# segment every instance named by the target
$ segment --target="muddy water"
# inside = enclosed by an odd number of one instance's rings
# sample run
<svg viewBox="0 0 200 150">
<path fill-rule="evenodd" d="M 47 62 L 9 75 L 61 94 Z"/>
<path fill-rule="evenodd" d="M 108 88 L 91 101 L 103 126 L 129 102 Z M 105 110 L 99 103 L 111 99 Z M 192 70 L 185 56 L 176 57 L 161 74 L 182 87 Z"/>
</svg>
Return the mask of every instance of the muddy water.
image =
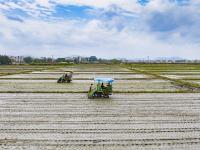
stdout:
<svg viewBox="0 0 200 150">
<path fill-rule="evenodd" d="M 183 81 L 194 83 L 200 84 L 200 80 L 185 80 Z"/>
<path fill-rule="evenodd" d="M 109 99 L 88 99 L 86 94 L 50 94 L 52 93 L 44 94 L 18 94 L 0 93 L 0 149 L 32 149 L 36 150 L 41 149 L 61 149 L 65 150 L 72 149 L 79 150 L 83 149 L 88 150 L 93 149 L 98 150 L 106 149 L 113 150 L 146 149 L 194 149 L 200 146 L 200 108 L 200 94 L 118 94 L 114 93 Z M 3 92 L 63 92 L 78 92 L 87 91 L 95 76 L 118 78 L 113 84 L 113 90 L 120 92 L 149 91 L 155 90 L 158 91 L 175 91 L 179 89 L 168 81 L 156 79 L 142 74 L 138 74 L 129 70 L 118 66 L 100 65 L 80 65 L 74 66 L 64 67 L 26 74 L 22 74 L 6 76 L 1 77 L 0 84 L 0 91 Z M 56 81 L 64 72 L 74 70 L 74 81 L 70 84 L 57 84 Z"/>
<path fill-rule="evenodd" d="M 200 78 L 200 74 L 196 75 L 164 75 L 162 76 L 168 77 L 173 79 L 177 79 L 190 78 Z"/>
<path fill-rule="evenodd" d="M 114 150 L 119 149 L 147 149 L 145 148 L 162 149 L 176 148 L 185 149 L 194 149 L 198 147 L 200 142 L 200 123 L 199 119 L 200 113 L 200 94 L 114 94 L 111 99 L 101 99 L 93 100 L 87 99 L 86 94 L 0 94 L 1 113 L 0 124 L 0 132 L 1 142 L 0 149 L 110 149 Z"/>
<path fill-rule="evenodd" d="M 200 71 L 196 72 L 198 71 L 194 72 L 193 71 L 183 72 L 179 72 L 173 71 L 175 72 L 162 72 L 159 74 L 166 75 L 200 75 Z"/>
<path fill-rule="evenodd" d="M 43 80 L 41 79 L 33 80 L 35 79 L 30 80 L 24 79 L 0 79 L 0 83 L 34 83 L 32 82 L 39 83 L 43 83 L 47 82 L 54 83 L 58 80 L 49 79 L 47 80 L 48 79 Z M 130 80 L 122 80 L 118 79 L 120 80 L 115 80 L 115 83 L 141 83 L 145 82 L 148 83 L 165 83 L 169 82 L 169 81 L 158 79 L 147 79 L 149 80 L 144 79 Z M 93 79 L 89 80 L 88 78 L 88 80 L 86 79 L 83 80 L 79 79 L 73 79 L 73 83 L 90 83 L 95 81 Z"/>
<path fill-rule="evenodd" d="M 24 80 L 15 80 L 17 81 L 9 80 L 0 80 L 0 91 L 22 91 L 26 92 L 27 91 L 33 91 L 31 92 L 42 91 L 54 92 L 61 91 L 59 92 L 69 91 L 77 91 L 75 92 L 82 91 L 87 91 L 90 83 L 94 82 L 89 80 L 82 82 L 78 81 L 78 80 L 71 83 L 58 84 L 55 80 L 32 80 L 28 81 Z M 153 80 L 153 81 L 140 80 L 140 83 L 139 81 L 135 81 L 125 82 L 121 81 L 113 83 L 113 90 L 116 91 L 126 92 L 127 91 L 150 91 L 154 90 L 161 91 L 167 90 L 166 91 L 172 90 L 176 91 L 178 87 L 177 87 L 166 81 L 157 81 Z"/>
<path fill-rule="evenodd" d="M 111 74 L 112 73 L 108 74 L 98 74 L 100 73 L 96 74 L 94 73 L 92 74 L 75 74 L 74 73 L 73 78 L 84 78 L 82 79 L 87 78 L 85 79 L 89 78 L 92 79 L 96 77 L 103 77 L 118 78 L 118 79 L 121 78 L 146 78 L 150 77 L 150 76 L 139 74 L 119 74 L 115 73 Z M 22 78 L 26 79 L 43 78 L 54 78 L 56 79 L 62 76 L 64 74 L 60 73 L 56 74 L 57 73 L 53 73 L 45 74 L 47 73 L 43 74 L 45 73 L 37 74 L 33 73 L 31 74 L 19 74 L 13 75 L 1 76 L 0 78 Z"/>
</svg>

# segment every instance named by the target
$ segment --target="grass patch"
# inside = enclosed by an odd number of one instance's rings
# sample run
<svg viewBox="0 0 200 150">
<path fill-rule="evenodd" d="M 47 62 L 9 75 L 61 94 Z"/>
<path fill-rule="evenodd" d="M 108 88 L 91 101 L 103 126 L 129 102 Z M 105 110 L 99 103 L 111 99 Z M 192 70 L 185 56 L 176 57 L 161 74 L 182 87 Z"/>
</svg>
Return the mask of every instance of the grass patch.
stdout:
<svg viewBox="0 0 200 150">
<path fill-rule="evenodd" d="M 182 78 L 182 80 L 200 80 L 200 78 Z"/>
<path fill-rule="evenodd" d="M 196 83 L 193 83 L 185 81 L 178 79 L 171 79 L 174 83 L 184 87 L 187 87 L 191 89 L 192 90 L 194 90 L 195 87 L 197 89 L 200 90 L 200 85 Z"/>
</svg>

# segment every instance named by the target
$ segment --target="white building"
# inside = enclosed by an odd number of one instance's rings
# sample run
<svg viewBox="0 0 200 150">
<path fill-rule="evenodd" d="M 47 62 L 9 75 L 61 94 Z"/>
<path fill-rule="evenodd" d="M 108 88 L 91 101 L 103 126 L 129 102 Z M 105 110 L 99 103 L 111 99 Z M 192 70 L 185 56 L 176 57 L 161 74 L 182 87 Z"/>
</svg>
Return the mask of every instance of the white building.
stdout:
<svg viewBox="0 0 200 150">
<path fill-rule="evenodd" d="M 9 56 L 10 60 L 11 58 L 12 64 L 19 64 L 24 63 L 24 56 Z"/>
</svg>

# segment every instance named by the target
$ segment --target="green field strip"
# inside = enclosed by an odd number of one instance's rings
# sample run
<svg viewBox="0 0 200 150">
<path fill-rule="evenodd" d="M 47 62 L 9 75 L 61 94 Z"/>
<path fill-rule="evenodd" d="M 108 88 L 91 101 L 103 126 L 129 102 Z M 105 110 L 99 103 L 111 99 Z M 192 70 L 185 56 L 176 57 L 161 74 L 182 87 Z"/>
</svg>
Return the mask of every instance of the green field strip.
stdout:
<svg viewBox="0 0 200 150">
<path fill-rule="evenodd" d="M 172 82 L 172 84 L 179 85 L 177 86 L 188 88 L 189 91 L 195 91 L 193 90 L 198 91 L 200 92 L 200 84 L 193 83 L 185 81 L 184 81 L 181 79 L 174 79 L 159 75 L 159 74 L 154 73 L 143 70 L 137 69 L 139 68 L 134 68 L 133 66 L 129 66 L 128 68 L 136 72 L 147 75 L 153 76 L 159 79 L 167 80 Z"/>
<path fill-rule="evenodd" d="M 200 80 L 200 78 L 181 78 L 181 80 Z"/>
</svg>

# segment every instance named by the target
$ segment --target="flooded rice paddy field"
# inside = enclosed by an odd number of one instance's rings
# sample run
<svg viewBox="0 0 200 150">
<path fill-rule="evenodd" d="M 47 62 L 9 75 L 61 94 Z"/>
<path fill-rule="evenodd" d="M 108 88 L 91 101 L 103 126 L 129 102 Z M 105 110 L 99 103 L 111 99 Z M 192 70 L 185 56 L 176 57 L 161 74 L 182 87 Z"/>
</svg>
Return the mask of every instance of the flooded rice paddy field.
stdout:
<svg viewBox="0 0 200 150">
<path fill-rule="evenodd" d="M 88 74 L 115 74 L 115 73 L 124 75 L 127 74 L 138 74 L 135 72 L 131 71 L 127 71 L 121 72 L 123 71 L 113 72 L 105 72 L 107 71 L 101 72 L 100 71 L 98 72 L 93 71 L 95 72 L 87 71 L 89 72 L 72 71 L 74 72 L 72 73 L 76 75 L 77 74 L 83 74 L 81 75 Z M 36 74 L 62 74 L 66 72 L 70 72 L 68 71 L 59 71 L 61 72 L 57 71 L 53 70 L 54 71 L 50 70 L 48 71 L 35 71 L 31 73 Z"/>
<path fill-rule="evenodd" d="M 198 75 L 163 75 L 163 76 L 174 79 L 200 79 L 200 74 Z"/>
<path fill-rule="evenodd" d="M 14 80 L 16 81 L 10 80 L 0 80 L 0 91 L 13 91 L 35 92 L 39 91 L 54 92 L 87 92 L 89 88 L 89 85 L 94 82 L 91 80 L 76 80 L 72 82 L 74 83 L 68 84 L 59 84 L 54 80 Z M 155 91 L 153 90 L 160 91 L 174 91 L 179 89 L 181 89 L 176 86 L 164 80 L 157 80 L 159 81 L 153 80 L 147 80 L 149 81 L 143 80 L 138 80 L 126 81 L 122 80 L 120 81 L 116 81 L 113 85 L 113 91 L 125 92 L 144 91 Z"/>
<path fill-rule="evenodd" d="M 51 68 L 51 66 L 45 66 L 29 65 L 1 65 L 0 68 L 0 74 L 8 74 L 8 73 L 10 74 L 24 72 L 30 72 L 36 70 L 42 70 Z"/>
<path fill-rule="evenodd" d="M 125 68 L 119 67 L 119 65 L 114 65 L 98 64 L 86 64 L 82 65 L 77 65 L 73 66 L 75 65 L 64 67 L 62 67 L 54 68 L 53 71 L 58 72 L 68 71 L 79 72 L 131 72 L 130 70 Z M 43 72 L 47 72 L 52 71 L 47 69 L 48 70 L 43 70 Z"/>
<path fill-rule="evenodd" d="M 183 80 L 191 83 L 200 84 L 200 78 L 197 80 Z"/>
<path fill-rule="evenodd" d="M 32 73 L 22 74 L 18 74 L 3 76 L 0 77 L 0 91 L 3 92 L 9 91 L 10 92 L 41 92 L 87 92 L 89 88 L 90 84 L 94 82 L 93 79 L 96 77 L 108 77 L 113 78 L 116 80 L 113 84 L 113 90 L 118 92 L 122 92 L 153 91 L 176 91 L 181 89 L 176 86 L 169 81 L 159 79 L 155 79 L 151 75 L 147 75 L 143 74 L 124 68 L 117 66 L 112 67 L 107 65 L 97 65 L 96 69 L 93 65 L 88 65 L 88 67 L 78 65 L 74 66 L 63 67 L 42 71 L 33 71 Z M 69 71 L 74 69 L 73 81 L 71 84 L 57 84 L 57 79 L 65 72 L 54 71 L 57 70 L 63 70 L 65 69 Z M 93 72 L 91 71 L 92 67 L 97 70 Z"/>
<path fill-rule="evenodd" d="M 200 75 L 200 71 L 187 71 L 189 72 L 183 71 L 185 72 L 181 71 L 175 71 L 171 72 L 160 72 L 161 75 Z"/>
<path fill-rule="evenodd" d="M 116 73 L 104 74 L 99 73 L 83 74 L 76 74 L 76 72 L 73 76 L 73 78 L 80 78 L 85 79 L 83 78 L 88 79 L 88 78 L 90 79 L 94 79 L 94 77 L 103 77 L 118 78 L 118 79 L 123 78 L 121 79 L 126 78 L 146 78 L 151 77 L 146 75 L 140 74 L 121 74 Z M 3 76 L 0 76 L 0 78 L 21 78 L 19 79 L 23 78 L 25 79 L 44 78 L 42 79 L 48 78 L 52 78 L 57 79 L 62 76 L 63 73 L 55 74 L 57 73 L 50 73 L 46 74 L 42 73 L 38 74 L 33 73 L 29 74 L 19 74 Z"/>
<path fill-rule="evenodd" d="M 0 82 L 3 83 L 26 83 L 24 82 L 29 83 L 45 83 L 43 82 L 50 83 L 55 83 L 58 82 L 54 79 L 29 79 L 31 80 L 23 79 L 11 79 L 7 78 L 9 79 L 0 78 Z M 119 83 L 138 83 L 143 82 L 150 83 L 148 82 L 153 83 L 165 83 L 169 82 L 169 81 L 161 79 L 129 79 L 131 80 L 123 79 L 118 79 L 112 84 Z M 81 80 L 83 79 L 74 79 L 73 77 L 73 83 L 92 83 L 95 81 L 92 79 L 87 79 Z M 64 85 L 66 85 L 65 83 Z"/>
<path fill-rule="evenodd" d="M 45 68 L 41 66 L 40 70 L 35 68 L 29 73 L 0 76 L 0 149 L 29 149 L 27 150 L 48 149 L 53 150 L 57 149 L 92 150 L 98 150 L 107 149 L 111 150 L 148 149 L 178 149 L 182 150 L 193 149 L 198 149 L 200 146 L 200 93 L 184 93 L 178 94 L 179 91 L 187 91 L 187 89 L 176 85 L 169 80 L 164 80 L 147 73 L 143 74 L 136 70 L 132 70 L 114 65 L 100 65 L 95 64 L 91 65 L 80 65 Z M 88 99 L 86 93 L 94 77 L 109 77 L 114 78 L 113 89 L 115 93 L 108 99 Z M 159 66 L 149 69 L 147 64 L 146 66 L 140 66 L 139 70 L 151 71 L 160 75 L 175 75 L 180 76 L 181 73 L 176 74 L 172 71 L 173 67 L 169 65 L 165 70 Z M 74 75 L 72 83 L 68 84 L 67 83 L 61 84 L 56 83 L 57 79 L 66 71 L 73 71 Z M 185 76 L 188 68 L 193 68 L 196 77 L 198 68 L 194 66 L 185 66 L 183 74 Z M 7 72 L 16 72 L 14 67 L 8 67 Z M 180 66 L 175 67 L 176 72 L 181 72 Z M 160 70 L 167 71 L 166 74 Z M 190 82 L 199 80 L 188 80 Z M 6 70 L 0 67 L 0 70 Z M 137 95 L 135 92 L 141 92 Z M 173 92 L 168 94 L 164 92 Z M 138 69 L 137 65 L 134 69 Z M 168 74 L 171 70 L 172 74 Z"/>
<path fill-rule="evenodd" d="M 143 94 L 115 94 L 109 99 L 101 99 L 91 100 L 84 94 L 30 94 L 14 94 L 0 93 L 1 98 L 0 101 L 1 107 L 0 130 L 0 149 L 75 149 L 110 149 L 114 150 L 119 149 L 168 149 L 172 148 L 177 149 L 190 149 L 200 147 L 200 128 L 199 124 L 200 108 L 200 94 Z"/>
<path fill-rule="evenodd" d="M 157 75 L 161 77 L 168 78 L 169 80 L 172 79 L 172 80 L 175 79 L 180 81 L 181 82 L 186 82 L 191 85 L 194 85 L 195 83 L 195 89 L 197 86 L 200 92 L 200 65 L 198 64 L 133 64 L 129 66 L 129 68 L 136 69 L 140 71 L 145 71 L 147 75 L 148 74 L 153 74 Z"/>
</svg>

